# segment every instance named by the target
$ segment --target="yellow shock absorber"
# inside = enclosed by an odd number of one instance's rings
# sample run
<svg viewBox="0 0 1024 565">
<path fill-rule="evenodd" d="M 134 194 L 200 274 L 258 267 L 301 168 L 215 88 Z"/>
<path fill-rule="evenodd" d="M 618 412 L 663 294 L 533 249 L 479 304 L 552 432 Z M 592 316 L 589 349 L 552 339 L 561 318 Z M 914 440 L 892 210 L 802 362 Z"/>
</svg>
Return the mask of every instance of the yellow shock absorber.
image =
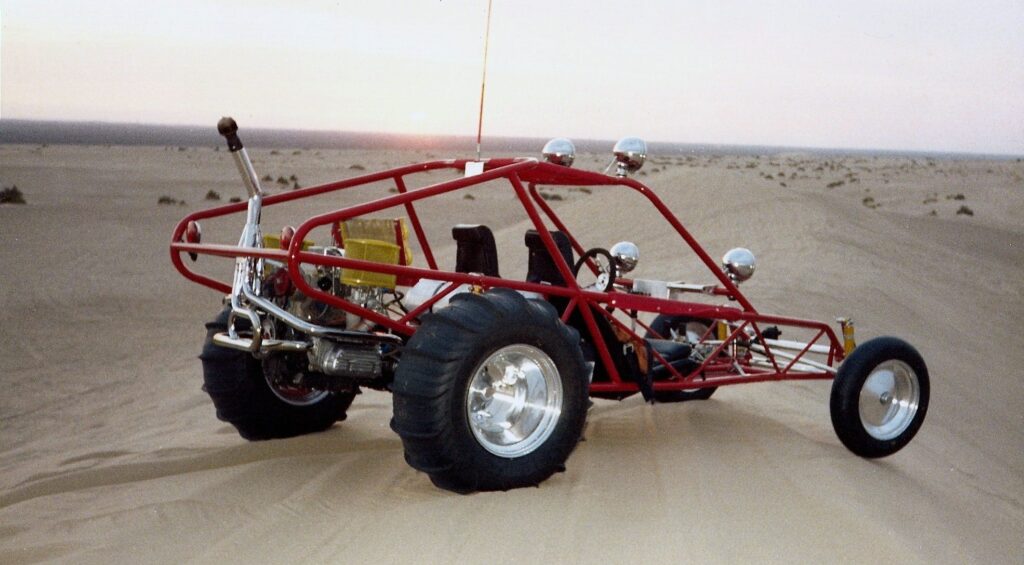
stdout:
<svg viewBox="0 0 1024 565">
<path fill-rule="evenodd" d="M 725 321 L 719 320 L 716 322 L 717 328 L 717 339 L 721 341 L 725 341 L 729 335 L 729 326 Z"/>
<path fill-rule="evenodd" d="M 848 318 L 837 318 L 836 320 L 841 326 L 844 343 L 844 354 L 848 356 L 851 354 L 856 347 L 855 334 L 855 327 L 852 319 Z"/>
</svg>

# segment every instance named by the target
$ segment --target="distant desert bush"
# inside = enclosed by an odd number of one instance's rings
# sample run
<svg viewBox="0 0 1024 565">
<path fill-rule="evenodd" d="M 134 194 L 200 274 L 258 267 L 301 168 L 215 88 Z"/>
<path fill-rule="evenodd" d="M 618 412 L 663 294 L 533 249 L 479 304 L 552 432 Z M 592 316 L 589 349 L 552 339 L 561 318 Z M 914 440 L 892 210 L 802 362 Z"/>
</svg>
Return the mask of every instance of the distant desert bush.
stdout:
<svg viewBox="0 0 1024 565">
<path fill-rule="evenodd" d="M 237 203 L 242 201 L 241 197 L 240 197 L 234 196 L 236 197 L 231 197 L 229 200 L 230 203 Z"/>
<path fill-rule="evenodd" d="M 965 200 L 965 195 L 961 193 L 956 193 L 958 194 L 952 194 L 946 195 L 946 199 L 949 200 L 956 200 L 960 201 Z"/>
<path fill-rule="evenodd" d="M 158 198 L 158 204 L 163 205 L 178 205 L 185 206 L 187 203 L 183 200 L 180 201 L 172 197 L 165 195 L 163 195 Z"/>
<path fill-rule="evenodd" d="M 209 190 L 205 196 L 205 200 L 217 201 L 221 200 L 221 196 L 218 192 L 213 190 Z"/>
<path fill-rule="evenodd" d="M 360 164 L 354 164 L 350 166 L 349 165 L 349 170 L 354 170 L 361 171 L 366 170 L 364 166 Z"/>
<path fill-rule="evenodd" d="M 544 200 L 555 201 L 562 201 L 563 199 L 562 195 L 558 194 L 542 192 L 541 191 L 540 195 Z"/>
<path fill-rule="evenodd" d="M 973 216 L 974 214 L 972 209 L 965 205 L 961 205 L 959 209 L 957 210 L 956 215 L 962 215 Z"/>
<path fill-rule="evenodd" d="M 13 185 L 9 188 L 3 188 L 0 192 L 0 204 L 8 203 L 9 204 L 26 204 L 23 194 L 17 187 L 16 185 Z"/>
<path fill-rule="evenodd" d="M 830 189 L 845 185 L 845 181 L 839 180 L 841 181 L 835 181 L 827 184 L 826 187 Z"/>
</svg>

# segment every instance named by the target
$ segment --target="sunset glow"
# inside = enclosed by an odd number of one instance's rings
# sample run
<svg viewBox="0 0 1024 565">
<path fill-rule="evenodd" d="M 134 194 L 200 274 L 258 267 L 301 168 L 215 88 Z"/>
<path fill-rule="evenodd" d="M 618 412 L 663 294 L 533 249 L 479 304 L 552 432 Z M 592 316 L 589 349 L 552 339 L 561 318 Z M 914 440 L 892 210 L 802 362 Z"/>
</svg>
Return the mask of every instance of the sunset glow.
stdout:
<svg viewBox="0 0 1024 565">
<path fill-rule="evenodd" d="M 680 2 L 612 3 L 494 0 L 484 135 L 548 137 L 615 138 L 630 134 L 658 141 L 1005 153 L 1024 154 L 1024 5 L 1019 2 L 857 2 L 839 7 L 833 3 Z M 1 1 L 0 118 L 206 125 L 227 112 L 254 127 L 475 135 L 487 1 L 374 2 L 166 1 Z"/>
</svg>

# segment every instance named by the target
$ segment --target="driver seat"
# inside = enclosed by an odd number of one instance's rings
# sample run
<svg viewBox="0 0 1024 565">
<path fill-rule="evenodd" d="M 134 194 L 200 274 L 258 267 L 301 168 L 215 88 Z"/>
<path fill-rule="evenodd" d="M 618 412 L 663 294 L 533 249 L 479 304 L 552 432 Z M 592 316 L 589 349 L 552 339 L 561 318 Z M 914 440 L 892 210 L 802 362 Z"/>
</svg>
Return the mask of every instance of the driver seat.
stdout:
<svg viewBox="0 0 1024 565">
<path fill-rule="evenodd" d="M 567 282 L 563 278 L 557 267 L 555 260 L 550 254 L 544 244 L 538 231 L 530 228 L 525 234 L 525 243 L 529 250 L 527 278 L 527 282 L 538 283 L 546 283 L 559 286 L 567 286 Z M 567 235 L 560 231 L 549 231 L 560 254 L 571 270 L 574 262 L 572 245 Z"/>
<path fill-rule="evenodd" d="M 689 359 L 692 349 L 690 344 L 678 342 L 671 340 L 646 338 L 646 343 L 651 351 L 656 352 L 670 365 L 684 376 L 693 369 L 693 362 Z M 658 359 L 651 355 L 649 373 L 653 380 L 663 380 L 672 376 L 671 372 Z"/>
<path fill-rule="evenodd" d="M 460 224 L 452 227 L 452 236 L 457 242 L 455 271 L 463 273 L 479 273 L 486 276 L 499 277 L 498 260 L 494 235 L 487 225 L 474 225 Z"/>
</svg>

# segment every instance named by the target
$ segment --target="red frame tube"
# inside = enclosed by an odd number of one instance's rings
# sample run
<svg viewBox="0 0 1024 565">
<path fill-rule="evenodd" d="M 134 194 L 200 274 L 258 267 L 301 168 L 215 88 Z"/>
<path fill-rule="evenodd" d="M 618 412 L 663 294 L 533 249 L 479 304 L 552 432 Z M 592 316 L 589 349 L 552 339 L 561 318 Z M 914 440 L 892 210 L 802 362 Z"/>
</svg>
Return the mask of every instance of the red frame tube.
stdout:
<svg viewBox="0 0 1024 565">
<path fill-rule="evenodd" d="M 400 335 L 411 336 L 416 330 L 415 319 L 463 283 L 483 288 L 501 287 L 570 298 L 561 320 L 566 321 L 577 307 L 610 380 L 592 383 L 593 392 L 628 393 L 638 390 L 637 384 L 621 380 L 594 316 L 595 308 L 634 339 L 642 339 L 601 306 L 629 313 L 644 312 L 714 319 L 738 323 L 727 339 L 716 347 L 699 368 L 682 376 L 655 353 L 655 360 L 665 365 L 673 378 L 655 383 L 655 390 L 676 390 L 771 380 L 832 378 L 827 371 L 794 371 L 794 367 L 823 336 L 830 342 L 828 366 L 843 359 L 844 353 L 840 340 L 829 326 L 821 322 L 760 314 L 658 197 L 648 187 L 634 180 L 567 168 L 530 159 L 485 159 L 482 174 L 454 179 L 410 190 L 404 181 L 408 175 L 441 169 L 464 170 L 469 160 L 449 160 L 420 163 L 263 198 L 263 207 L 392 179 L 398 193 L 312 217 L 297 228 L 287 251 L 209 244 L 186 243 L 182 236 L 189 222 L 235 214 L 247 210 L 245 201 L 188 214 L 175 228 L 170 247 L 172 264 L 188 279 L 221 292 L 230 292 L 230 285 L 192 271 L 181 259 L 182 252 L 225 257 L 247 257 L 271 259 L 284 263 L 295 288 L 310 297 L 379 324 Z M 720 283 L 713 293 L 736 301 L 741 308 L 686 302 L 615 292 L 599 292 L 581 288 L 559 252 L 543 217 L 568 236 L 573 249 L 581 255 L 585 250 L 538 192 L 537 186 L 624 186 L 636 191 L 649 200 Z M 414 205 L 418 201 L 496 180 L 507 180 L 567 285 L 553 286 L 439 269 Z M 338 222 L 398 206 L 404 207 L 429 268 L 377 263 L 302 251 L 302 242 L 311 230 L 327 225 L 335 239 Z M 417 308 L 397 320 L 358 306 L 309 285 L 300 271 L 303 264 L 356 269 L 395 275 L 401 285 L 410 285 L 423 278 L 449 282 L 445 289 Z M 781 370 L 757 323 L 816 329 L 816 337 Z M 725 352 L 747 336 L 742 330 L 749 324 L 774 370 L 767 370 L 749 365 L 749 359 L 730 358 Z"/>
</svg>

